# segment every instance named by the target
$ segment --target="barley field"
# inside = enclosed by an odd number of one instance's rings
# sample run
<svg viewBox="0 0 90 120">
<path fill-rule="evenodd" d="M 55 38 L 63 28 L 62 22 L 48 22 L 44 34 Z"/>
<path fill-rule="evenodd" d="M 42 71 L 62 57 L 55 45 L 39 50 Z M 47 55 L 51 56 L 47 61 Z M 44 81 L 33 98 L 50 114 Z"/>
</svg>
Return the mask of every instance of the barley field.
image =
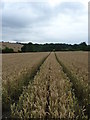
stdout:
<svg viewBox="0 0 90 120">
<path fill-rule="evenodd" d="M 3 60 L 2 67 L 2 86 L 3 84 L 2 90 L 3 106 L 3 110 L 8 110 L 9 107 L 12 102 L 17 100 L 22 91 L 24 86 L 28 84 L 29 78 L 33 77 L 33 76 L 38 69 L 38 68 L 40 65 L 44 60 L 49 53 L 24 53 L 26 54 L 22 53 L 24 54 L 3 54 L 2 57 L 2 62 Z"/>
<path fill-rule="evenodd" d="M 59 52 L 56 53 L 58 58 L 60 61 L 62 65 L 66 70 L 67 73 L 68 71 L 70 75 L 71 74 L 73 78 L 72 80 L 71 78 L 71 80 L 74 85 L 75 90 L 76 88 L 77 95 L 80 100 L 81 103 L 82 101 L 82 104 L 86 105 L 84 106 L 88 105 L 88 95 L 90 88 L 88 84 L 89 81 L 88 80 L 89 71 L 88 70 L 88 58 L 89 60 L 88 56 L 88 52 L 67 52 L 63 53 L 65 52 L 57 53 Z"/>
<path fill-rule="evenodd" d="M 89 110 L 88 105 L 89 101 L 88 96 L 89 89 L 88 82 L 88 52 L 50 52 L 52 53 L 46 52 L 48 53 L 29 53 L 21 54 L 23 53 L 17 54 L 4 54 L 2 57 L 3 61 L 2 70 L 3 72 L 2 77 L 2 81 L 3 85 L 2 90 L 3 96 L 2 94 L 3 104 L 3 113 L 9 111 L 9 117 L 14 118 L 26 119 L 31 118 L 38 118 L 49 119 L 54 118 L 65 119 L 70 120 L 68 119 L 83 120 L 88 120 L 89 116 L 88 112 Z M 3 114 L 3 118 L 4 117 L 6 116 Z"/>
<path fill-rule="evenodd" d="M 58 52 L 56 53 L 59 58 L 63 63 L 63 65 L 64 63 L 66 67 L 67 66 L 70 70 L 72 73 L 73 74 L 79 79 L 81 80 L 79 81 L 85 82 L 83 83 L 87 85 L 88 83 L 88 52 Z"/>
</svg>

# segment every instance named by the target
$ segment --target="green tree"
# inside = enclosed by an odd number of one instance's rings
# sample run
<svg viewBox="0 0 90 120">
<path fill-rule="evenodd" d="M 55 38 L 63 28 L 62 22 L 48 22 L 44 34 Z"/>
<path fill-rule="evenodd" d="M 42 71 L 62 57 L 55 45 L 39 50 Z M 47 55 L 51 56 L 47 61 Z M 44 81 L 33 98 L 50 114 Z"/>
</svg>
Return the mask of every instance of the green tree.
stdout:
<svg viewBox="0 0 90 120">
<path fill-rule="evenodd" d="M 2 53 L 14 53 L 14 50 L 11 48 L 6 47 L 6 49 L 5 47 L 2 51 Z"/>
</svg>

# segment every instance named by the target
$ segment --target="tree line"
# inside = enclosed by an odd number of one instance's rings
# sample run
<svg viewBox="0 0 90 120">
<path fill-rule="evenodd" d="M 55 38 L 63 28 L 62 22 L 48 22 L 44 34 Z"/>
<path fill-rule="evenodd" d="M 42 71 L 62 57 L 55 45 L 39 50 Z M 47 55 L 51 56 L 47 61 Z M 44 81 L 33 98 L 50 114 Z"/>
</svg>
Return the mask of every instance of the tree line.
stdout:
<svg viewBox="0 0 90 120">
<path fill-rule="evenodd" d="M 48 43 L 44 44 L 34 44 L 30 42 L 31 43 L 25 44 L 24 45 L 21 49 L 22 52 L 41 52 L 56 51 L 90 51 L 90 45 L 88 45 L 84 42 L 83 42 L 79 44 L 73 44 L 75 45 L 67 44 L 58 44 L 60 43 L 54 44 L 53 43 L 47 44 Z"/>
<path fill-rule="evenodd" d="M 19 43 L 17 44 L 21 44 L 24 46 L 20 49 L 22 50 L 17 52 L 42 52 L 57 51 L 90 51 L 90 45 L 88 45 L 84 42 L 83 42 L 79 44 L 70 45 L 72 44 L 67 44 L 63 43 L 65 44 L 55 43 L 57 44 L 52 43 L 48 44 L 49 43 L 43 44 L 34 44 L 30 42 L 31 43 L 26 44 L 25 42 L 25 44 Z M 15 51 L 11 48 L 6 47 L 6 49 L 5 47 L 2 51 L 2 53 L 14 53 Z M 0 51 L 1 53 L 1 49 Z"/>
</svg>

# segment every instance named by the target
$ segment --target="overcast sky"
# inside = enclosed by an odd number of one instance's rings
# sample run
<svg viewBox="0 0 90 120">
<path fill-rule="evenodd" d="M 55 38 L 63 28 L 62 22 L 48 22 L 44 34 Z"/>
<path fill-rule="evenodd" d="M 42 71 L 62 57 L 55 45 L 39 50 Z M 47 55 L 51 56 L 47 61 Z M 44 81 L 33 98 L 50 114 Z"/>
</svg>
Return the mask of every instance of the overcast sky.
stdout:
<svg viewBox="0 0 90 120">
<path fill-rule="evenodd" d="M 83 41 L 88 42 L 88 1 L 86 0 L 42 0 L 33 0 L 34 2 L 27 0 L 12 0 L 13 2 L 7 0 L 3 0 L 2 5 L 2 40 L 6 41 L 17 42 L 24 42 L 43 43 L 69 43 L 71 44 L 83 42 Z"/>
</svg>

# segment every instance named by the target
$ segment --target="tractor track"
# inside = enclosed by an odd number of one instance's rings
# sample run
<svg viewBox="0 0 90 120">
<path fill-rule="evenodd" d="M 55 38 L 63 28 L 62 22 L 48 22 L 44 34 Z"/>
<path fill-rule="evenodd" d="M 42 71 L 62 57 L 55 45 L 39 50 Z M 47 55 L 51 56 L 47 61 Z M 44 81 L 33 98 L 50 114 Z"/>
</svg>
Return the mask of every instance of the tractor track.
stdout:
<svg viewBox="0 0 90 120">
<path fill-rule="evenodd" d="M 31 76 L 27 79 L 29 79 L 25 84 L 23 87 L 25 86 L 26 88 L 31 80 L 32 82 L 33 80 L 36 75 L 40 70 L 40 68 L 44 63 L 51 53 L 51 51 L 42 61 L 41 63 Z M 6 111 L 2 111 L 2 120 L 7 119 L 11 119 L 11 110 L 9 109 Z M 16 99 L 12 101 L 14 102 L 12 104 L 15 102 L 17 105 L 19 98 L 19 96 L 23 93 L 23 89 L 22 91 L 18 97 L 16 101 Z M 26 80 L 26 77 L 25 78 Z"/>
<path fill-rule="evenodd" d="M 78 107 L 79 105 L 80 109 L 83 109 L 83 92 L 82 91 L 78 91 L 78 89 L 76 85 L 75 86 L 75 81 L 77 81 L 77 79 L 71 72 L 59 59 L 55 52 L 54 52 L 56 59 L 59 64 L 62 68 L 63 71 L 67 76 L 71 82 L 72 84 L 72 89 L 78 102 Z M 85 109 L 85 115 L 89 116 L 88 117 L 88 120 L 90 119 L 89 108 L 88 104 L 87 106 L 86 104 L 85 107 L 86 111 Z M 83 118 L 82 117 L 82 113 L 81 111 L 81 115 L 79 119 Z M 78 92 L 82 93 L 82 95 L 77 93 L 80 93 Z M 83 89 L 83 88 L 82 87 L 82 89 Z"/>
</svg>

